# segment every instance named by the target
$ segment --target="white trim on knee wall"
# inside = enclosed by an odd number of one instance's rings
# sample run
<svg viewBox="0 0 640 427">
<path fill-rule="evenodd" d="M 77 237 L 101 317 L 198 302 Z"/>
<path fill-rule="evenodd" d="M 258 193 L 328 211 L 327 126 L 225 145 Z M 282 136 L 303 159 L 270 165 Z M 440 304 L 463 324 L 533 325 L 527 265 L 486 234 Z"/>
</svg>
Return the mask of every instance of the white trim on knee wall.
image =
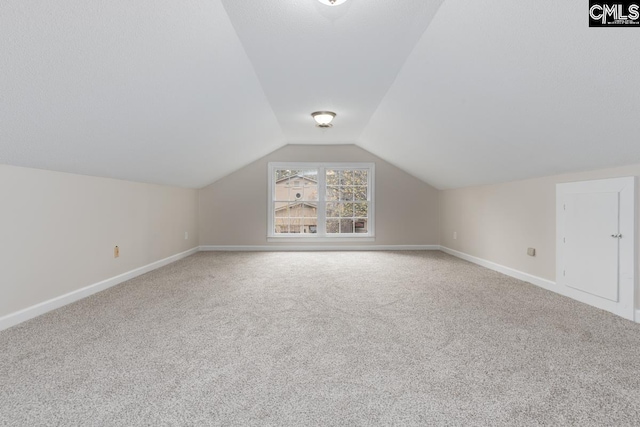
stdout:
<svg viewBox="0 0 640 427">
<path fill-rule="evenodd" d="M 446 253 L 484 267 L 501 273 L 514 278 L 530 283 L 551 291 L 557 292 L 556 283 L 553 281 L 536 276 L 508 267 L 461 252 L 442 246 L 440 250 Z"/>
<path fill-rule="evenodd" d="M 557 289 L 555 282 L 476 257 L 445 247 L 437 245 L 367 245 L 345 246 L 277 246 L 270 245 L 258 246 L 200 246 L 105 280 L 85 287 L 4 316 L 0 318 L 0 331 L 16 325 L 104 290 L 146 273 L 174 262 L 201 251 L 374 251 L 439 250 L 462 259 L 557 293 L 563 294 Z M 636 310 L 635 322 L 640 323 L 640 310 Z"/>
<path fill-rule="evenodd" d="M 536 276 L 517 270 L 480 258 L 461 252 L 442 246 L 441 246 L 440 250 L 454 256 L 484 267 L 501 273 L 506 275 L 535 285 L 550 291 L 566 296 L 562 291 L 562 289 L 557 286 L 556 282 Z M 640 323 L 640 309 L 637 309 L 635 313 L 635 322 Z"/>
<path fill-rule="evenodd" d="M 196 247 L 189 250 L 146 265 L 116 276 L 51 299 L 37 304 L 7 315 L 0 317 L 0 331 L 11 327 L 46 313 L 82 299 L 94 294 L 102 291 L 146 273 L 174 262 L 198 252 L 200 247 Z"/>
<path fill-rule="evenodd" d="M 417 251 L 426 250 L 440 250 L 440 245 L 347 245 L 343 246 L 335 245 L 285 245 L 281 246 L 277 245 L 208 245 L 204 246 L 200 246 L 200 251 L 222 251 L 226 252 L 233 251 L 267 252 L 284 251 L 409 251 L 413 250 Z"/>
<path fill-rule="evenodd" d="M 119 275 L 82 288 L 6 315 L 0 318 L 0 331 L 11 327 L 36 317 L 87 297 L 144 274 L 201 251 L 327 251 L 340 251 L 391 250 L 440 250 L 439 245 L 389 245 L 385 246 L 373 245 L 339 246 L 266 246 L 200 246 L 149 264 Z"/>
</svg>

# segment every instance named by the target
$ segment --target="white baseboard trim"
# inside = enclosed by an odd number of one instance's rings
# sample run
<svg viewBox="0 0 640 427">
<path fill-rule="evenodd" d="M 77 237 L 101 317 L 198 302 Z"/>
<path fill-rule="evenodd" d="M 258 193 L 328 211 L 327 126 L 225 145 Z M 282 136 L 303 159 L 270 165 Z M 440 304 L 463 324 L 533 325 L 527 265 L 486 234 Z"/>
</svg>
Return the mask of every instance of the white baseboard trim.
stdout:
<svg viewBox="0 0 640 427">
<path fill-rule="evenodd" d="M 547 279 L 542 278 L 508 267 L 461 252 L 442 246 L 441 247 L 441 251 L 473 263 L 498 272 L 538 286 L 557 293 L 561 293 L 557 288 L 556 283 Z"/>
<path fill-rule="evenodd" d="M 440 250 L 440 245 L 351 245 L 347 246 L 331 245 L 289 245 L 285 246 L 271 245 L 247 245 L 243 246 L 235 245 L 205 245 L 200 247 L 200 251 L 250 251 L 254 252 L 269 251 L 406 251 L 413 250 L 417 251 L 424 250 Z"/>
<path fill-rule="evenodd" d="M 0 318 L 0 331 L 16 325 L 84 298 L 151 271 L 169 264 L 198 252 L 200 248 L 196 247 L 189 250 L 166 258 L 108 279 L 102 281 L 65 294 L 4 316 Z"/>
<path fill-rule="evenodd" d="M 201 251 L 375 251 L 439 250 L 462 259 L 557 293 L 563 294 L 556 286 L 555 282 L 476 257 L 445 247 L 437 245 L 368 245 L 346 246 L 276 246 L 272 245 L 244 246 L 216 246 L 207 245 L 197 247 L 102 281 L 10 314 L 0 317 L 0 331 L 11 327 L 109 288 L 141 275 L 179 260 Z M 640 310 L 636 310 L 635 321 L 640 323 Z"/>
<path fill-rule="evenodd" d="M 590 303 L 567 293 L 553 281 L 545 279 L 517 270 L 486 260 L 442 246 L 441 247 L 441 251 L 473 263 L 498 272 L 535 285 L 545 289 L 578 301 L 590 305 Z M 640 323 L 640 310 L 635 310 L 635 322 Z M 628 318 L 626 315 L 621 317 Z"/>
</svg>

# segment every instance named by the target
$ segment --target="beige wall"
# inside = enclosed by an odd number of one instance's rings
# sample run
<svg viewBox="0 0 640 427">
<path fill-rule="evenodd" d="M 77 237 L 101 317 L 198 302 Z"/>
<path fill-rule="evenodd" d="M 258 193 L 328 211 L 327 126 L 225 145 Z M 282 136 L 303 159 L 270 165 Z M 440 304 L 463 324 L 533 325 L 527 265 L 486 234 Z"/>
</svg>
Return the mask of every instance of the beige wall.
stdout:
<svg viewBox="0 0 640 427">
<path fill-rule="evenodd" d="M 439 234 L 438 190 L 355 145 L 314 146 L 310 145 L 288 145 L 200 190 L 200 245 L 292 245 L 292 243 L 267 243 L 267 162 L 374 162 L 376 166 L 375 201 L 376 242 L 361 244 L 380 245 L 438 245 Z M 343 245 L 359 244 L 355 242 Z"/>
<path fill-rule="evenodd" d="M 374 162 L 376 166 L 376 240 L 367 245 L 440 245 L 550 280 L 555 280 L 555 184 L 563 182 L 640 175 L 640 164 L 630 166 L 477 187 L 439 191 L 355 145 L 324 146 L 288 145 L 200 190 L 186 189 L 0 165 L 0 317 L 201 245 L 291 245 L 296 243 L 267 243 L 267 163 L 271 161 L 286 162 Z M 113 259 L 113 248 L 117 244 L 121 249 L 121 258 Z M 537 249 L 537 257 L 530 257 L 525 253 L 529 246 Z M 184 231 L 189 232 L 189 240 L 184 239 Z M 452 238 L 454 230 L 458 235 L 457 241 Z M 640 291 L 636 306 L 640 308 Z"/>
<path fill-rule="evenodd" d="M 267 243 L 267 163 L 271 161 L 336 162 L 376 162 L 376 241 L 368 245 L 441 245 L 549 280 L 555 280 L 555 184 L 563 182 L 640 175 L 640 164 L 630 166 L 477 187 L 439 191 L 355 145 L 324 146 L 288 145 L 201 190 L 186 189 L 0 165 L 0 317 L 201 245 L 289 245 L 293 243 Z M 526 247 L 536 247 L 537 257 L 526 256 Z M 117 244 L 121 250 L 121 258 L 113 259 L 113 248 Z M 189 240 L 184 239 L 184 231 L 189 232 Z M 452 238 L 454 230 L 458 235 L 457 241 Z"/>
<path fill-rule="evenodd" d="M 555 281 L 555 223 L 556 219 L 555 202 L 556 183 L 640 175 L 640 164 L 624 167 L 561 175 L 493 185 L 442 191 L 440 195 L 441 245 L 459 251 L 546 279 Z M 526 252 L 528 247 L 534 247 L 537 251 L 536 257 L 529 257 Z M 640 292 L 636 292 L 638 296 L 636 306 L 640 308 Z M 458 235 L 457 241 L 453 239 L 454 230 Z M 640 186 L 638 189 L 637 200 L 640 200 Z M 640 229 L 637 239 L 640 243 Z"/>
<path fill-rule="evenodd" d="M 197 206 L 197 190 L 185 189 L 0 165 L 0 317 L 190 249 L 198 245 Z M 114 260 L 113 249 L 116 244 L 120 247 L 120 258 Z M 184 239 L 184 231 L 189 232 L 189 240 Z"/>
</svg>

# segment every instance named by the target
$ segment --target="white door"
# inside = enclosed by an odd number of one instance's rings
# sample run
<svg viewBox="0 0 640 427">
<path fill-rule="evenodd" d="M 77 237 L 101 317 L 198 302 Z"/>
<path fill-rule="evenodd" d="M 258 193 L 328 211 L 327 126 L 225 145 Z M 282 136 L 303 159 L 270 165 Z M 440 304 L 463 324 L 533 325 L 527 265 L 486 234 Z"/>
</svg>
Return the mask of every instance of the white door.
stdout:
<svg viewBox="0 0 640 427">
<path fill-rule="evenodd" d="M 565 233 L 564 240 L 565 264 L 563 273 L 566 285 L 575 289 L 616 302 L 619 301 L 618 282 L 619 247 L 619 193 L 615 192 L 605 193 L 588 193 L 566 194 L 564 208 Z"/>
<path fill-rule="evenodd" d="M 635 178 L 617 178 L 615 179 L 559 184 L 557 188 L 558 215 L 557 219 L 558 247 L 557 281 L 560 288 L 560 292 L 575 299 L 615 313 L 631 320 L 634 318 L 635 262 L 634 252 L 635 222 Z"/>
</svg>

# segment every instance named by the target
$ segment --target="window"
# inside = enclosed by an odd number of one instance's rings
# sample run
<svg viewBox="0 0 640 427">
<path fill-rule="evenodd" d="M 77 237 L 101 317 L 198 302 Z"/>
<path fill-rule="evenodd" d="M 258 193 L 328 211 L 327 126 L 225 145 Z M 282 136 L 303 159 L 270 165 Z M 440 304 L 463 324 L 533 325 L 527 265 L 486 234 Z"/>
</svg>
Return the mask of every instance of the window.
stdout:
<svg viewBox="0 0 640 427">
<path fill-rule="evenodd" d="M 268 237 L 278 241 L 288 237 L 296 239 L 309 238 L 314 240 L 344 238 L 372 238 L 374 234 L 374 215 L 373 192 L 375 167 L 373 163 L 269 163 L 269 190 Z"/>
</svg>

